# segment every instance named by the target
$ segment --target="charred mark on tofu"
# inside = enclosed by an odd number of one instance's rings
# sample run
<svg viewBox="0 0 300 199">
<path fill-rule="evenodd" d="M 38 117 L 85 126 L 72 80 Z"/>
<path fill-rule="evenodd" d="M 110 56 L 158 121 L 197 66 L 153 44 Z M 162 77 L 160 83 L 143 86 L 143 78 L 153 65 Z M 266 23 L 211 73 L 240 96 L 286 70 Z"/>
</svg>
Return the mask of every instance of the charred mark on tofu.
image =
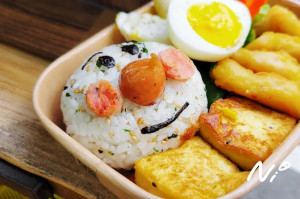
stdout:
<svg viewBox="0 0 300 199">
<path fill-rule="evenodd" d="M 103 52 L 99 52 L 95 53 L 90 57 L 88 59 L 82 67 L 81 70 L 85 70 L 84 69 L 88 62 L 90 62 L 93 57 L 98 54 L 101 54 Z"/>
<path fill-rule="evenodd" d="M 111 68 L 115 66 L 115 61 L 113 57 L 109 56 L 103 56 L 99 57 L 96 63 L 97 67 L 101 68 L 99 67 L 104 66 L 108 68 Z"/>
<path fill-rule="evenodd" d="M 141 133 L 144 134 L 150 134 L 155 132 L 163 128 L 168 126 L 170 124 L 174 122 L 180 115 L 189 105 L 188 101 L 187 103 L 186 101 L 185 103 L 179 111 L 172 117 L 161 123 L 160 123 L 150 126 L 145 127 L 141 129 Z"/>
<path fill-rule="evenodd" d="M 139 53 L 139 49 L 137 45 L 133 44 L 129 45 L 125 45 L 121 47 L 122 51 L 125 52 L 130 53 L 128 54 L 134 55 Z"/>
</svg>

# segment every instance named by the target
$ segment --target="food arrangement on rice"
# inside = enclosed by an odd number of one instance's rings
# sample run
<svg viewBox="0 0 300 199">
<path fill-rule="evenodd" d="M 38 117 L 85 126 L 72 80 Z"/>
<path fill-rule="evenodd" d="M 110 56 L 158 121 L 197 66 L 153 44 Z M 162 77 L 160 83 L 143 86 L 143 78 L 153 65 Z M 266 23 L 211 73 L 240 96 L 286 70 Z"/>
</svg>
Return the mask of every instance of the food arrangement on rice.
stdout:
<svg viewBox="0 0 300 199">
<path fill-rule="evenodd" d="M 100 49 L 85 60 L 67 81 L 61 99 L 61 106 L 67 133 L 106 163 L 116 169 L 135 170 L 135 184 L 158 196 L 166 198 L 215 198 L 229 193 L 246 181 L 249 172 L 258 161 L 264 161 L 279 146 L 294 127 L 300 116 L 300 66 L 298 62 L 300 55 L 300 22 L 296 15 L 287 9 L 278 5 L 271 7 L 264 1 L 204 0 L 155 0 L 156 11 L 159 15 L 132 13 L 119 13 L 116 18 L 116 24 L 126 41 Z"/>
<path fill-rule="evenodd" d="M 170 148 L 178 147 L 186 137 L 191 137 L 195 133 L 197 120 L 200 114 L 207 111 L 207 101 L 203 83 L 200 74 L 190 60 L 184 54 L 170 46 L 153 42 L 126 42 L 119 45 L 114 45 L 104 48 L 97 54 L 88 59 L 70 78 L 63 93 L 61 107 L 63 111 L 68 133 L 74 133 L 73 137 L 79 141 L 107 163 L 115 168 L 131 169 L 137 159 L 158 152 L 165 151 Z M 179 68 L 166 69 L 161 62 L 172 62 L 172 56 L 178 56 L 178 52 L 182 62 L 186 66 Z"/>
</svg>

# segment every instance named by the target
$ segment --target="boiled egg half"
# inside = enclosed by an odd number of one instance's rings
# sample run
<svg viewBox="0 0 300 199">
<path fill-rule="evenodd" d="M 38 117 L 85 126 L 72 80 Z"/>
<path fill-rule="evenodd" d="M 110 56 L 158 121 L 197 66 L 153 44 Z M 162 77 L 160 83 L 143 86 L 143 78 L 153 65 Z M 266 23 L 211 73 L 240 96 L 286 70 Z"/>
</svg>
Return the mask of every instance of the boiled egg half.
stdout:
<svg viewBox="0 0 300 199">
<path fill-rule="evenodd" d="M 178 48 L 184 52 L 190 57 L 196 60 L 214 62 L 229 56 L 243 46 L 251 27 L 251 16 L 247 7 L 243 4 L 235 0 L 170 0 L 167 16 L 167 20 L 169 36 L 173 44 Z"/>
</svg>

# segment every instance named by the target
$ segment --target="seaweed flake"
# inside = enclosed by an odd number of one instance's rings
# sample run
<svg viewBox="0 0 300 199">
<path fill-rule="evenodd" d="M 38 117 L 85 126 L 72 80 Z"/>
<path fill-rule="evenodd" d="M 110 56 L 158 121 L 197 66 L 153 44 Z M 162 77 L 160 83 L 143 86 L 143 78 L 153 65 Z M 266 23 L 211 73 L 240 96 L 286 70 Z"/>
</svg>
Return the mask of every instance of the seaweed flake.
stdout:
<svg viewBox="0 0 300 199">
<path fill-rule="evenodd" d="M 148 49 L 144 46 L 142 50 L 142 52 L 147 53 L 148 53 Z"/>
<path fill-rule="evenodd" d="M 131 40 L 130 42 L 133 42 L 135 44 L 140 44 L 142 43 L 135 40 Z"/>
<path fill-rule="evenodd" d="M 142 44 L 143 45 L 142 52 L 144 53 L 148 53 L 148 48 L 147 50 L 146 46 L 144 42 L 133 41 L 134 44 Z M 139 58 L 140 58 L 140 57 L 139 56 Z"/>
<path fill-rule="evenodd" d="M 157 187 L 157 185 L 153 182 L 152 181 L 152 186 L 155 187 Z"/>
<path fill-rule="evenodd" d="M 156 124 L 151 126 L 144 127 L 141 129 L 141 133 L 144 134 L 150 134 L 155 132 L 163 128 L 168 126 L 170 124 L 174 122 L 180 115 L 189 105 L 188 101 L 187 103 L 186 101 L 185 103 L 179 111 L 172 117 L 161 123 Z"/>
<path fill-rule="evenodd" d="M 133 44 L 129 45 L 125 45 L 121 47 L 122 51 L 125 52 L 130 53 L 128 54 L 134 55 L 138 53 L 139 53 L 139 49 L 137 45 Z"/>
<path fill-rule="evenodd" d="M 81 70 L 85 70 L 84 69 L 87 64 L 95 55 L 103 53 L 104 52 L 99 52 L 95 53 L 90 57 L 88 59 L 82 67 Z"/>
<path fill-rule="evenodd" d="M 172 135 L 167 137 L 168 139 L 177 138 L 178 136 L 178 134 L 172 134 Z"/>
<path fill-rule="evenodd" d="M 99 67 L 104 66 L 108 68 L 111 68 L 115 66 L 115 61 L 113 57 L 109 56 L 103 56 L 99 57 L 96 63 L 97 67 L 101 68 Z"/>
<path fill-rule="evenodd" d="M 135 40 L 128 40 L 130 41 L 125 41 L 120 44 L 122 44 L 126 43 L 124 44 L 128 43 L 132 43 L 137 44 L 141 43 Z"/>
<path fill-rule="evenodd" d="M 69 86 L 64 86 L 64 89 L 62 90 L 66 90 L 68 87 Z"/>
<path fill-rule="evenodd" d="M 66 95 L 66 97 L 70 97 L 71 96 L 70 93 L 67 92 Z"/>
<path fill-rule="evenodd" d="M 229 141 L 226 141 L 226 145 L 230 144 L 231 140 L 227 140 Z"/>
</svg>

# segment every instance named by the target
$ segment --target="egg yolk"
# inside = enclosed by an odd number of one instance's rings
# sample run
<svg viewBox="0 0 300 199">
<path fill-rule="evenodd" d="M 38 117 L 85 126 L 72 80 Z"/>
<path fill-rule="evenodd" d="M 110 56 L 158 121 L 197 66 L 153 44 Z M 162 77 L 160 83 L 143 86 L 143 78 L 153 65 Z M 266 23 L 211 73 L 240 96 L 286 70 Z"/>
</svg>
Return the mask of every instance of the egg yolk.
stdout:
<svg viewBox="0 0 300 199">
<path fill-rule="evenodd" d="M 204 39 L 208 42 L 217 46 L 224 48 L 231 47 L 235 45 L 238 41 L 242 30 L 242 26 L 234 12 L 229 8 L 225 5 L 221 3 L 214 2 L 211 4 L 197 4 L 190 7 L 187 12 L 187 18 L 194 31 Z"/>
</svg>

